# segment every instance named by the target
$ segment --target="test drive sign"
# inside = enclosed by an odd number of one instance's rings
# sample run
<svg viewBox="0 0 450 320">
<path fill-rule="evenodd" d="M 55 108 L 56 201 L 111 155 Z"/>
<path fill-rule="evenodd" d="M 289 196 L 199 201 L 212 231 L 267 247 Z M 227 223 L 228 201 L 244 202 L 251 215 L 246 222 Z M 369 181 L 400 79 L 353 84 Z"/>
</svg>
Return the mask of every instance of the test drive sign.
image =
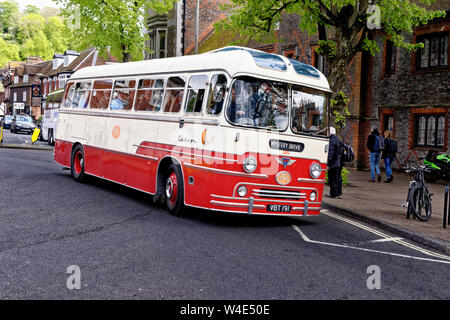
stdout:
<svg viewBox="0 0 450 320">
<path fill-rule="evenodd" d="M 297 152 L 302 152 L 304 149 L 304 144 L 302 143 L 293 142 L 280 140 L 275 139 L 271 139 L 269 143 L 270 147 L 270 148 L 279 150 Z"/>
<path fill-rule="evenodd" d="M 41 95 L 41 89 L 39 84 L 32 84 L 32 97 L 40 97 Z"/>
</svg>

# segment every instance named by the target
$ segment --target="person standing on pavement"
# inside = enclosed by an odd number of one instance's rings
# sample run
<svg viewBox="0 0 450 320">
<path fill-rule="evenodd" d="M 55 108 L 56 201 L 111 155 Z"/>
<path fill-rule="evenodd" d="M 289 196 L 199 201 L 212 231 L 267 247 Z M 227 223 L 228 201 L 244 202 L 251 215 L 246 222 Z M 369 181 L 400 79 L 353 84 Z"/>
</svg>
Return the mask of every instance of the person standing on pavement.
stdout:
<svg viewBox="0 0 450 320">
<path fill-rule="evenodd" d="M 385 167 L 386 173 L 386 178 L 385 183 L 389 183 L 393 181 L 392 168 L 392 164 L 395 158 L 397 150 L 396 146 L 396 142 L 392 139 L 390 130 L 386 130 L 384 133 L 384 146 L 381 158 L 384 160 Z"/>
<path fill-rule="evenodd" d="M 370 162 L 371 178 L 368 182 L 375 182 L 375 173 L 377 176 L 377 181 L 380 182 L 381 180 L 381 175 L 379 166 L 379 162 L 381 157 L 381 153 L 383 148 L 383 141 L 377 128 L 373 127 L 372 131 L 368 138 L 367 143 L 367 147 L 369 150 L 369 158 Z"/>
<path fill-rule="evenodd" d="M 342 195 L 342 169 L 343 165 L 342 156 L 342 141 L 336 134 L 335 128 L 331 127 L 330 130 L 330 139 L 329 146 L 327 163 L 328 169 L 328 179 L 330 187 L 330 198 L 337 198 L 341 199 Z"/>
</svg>

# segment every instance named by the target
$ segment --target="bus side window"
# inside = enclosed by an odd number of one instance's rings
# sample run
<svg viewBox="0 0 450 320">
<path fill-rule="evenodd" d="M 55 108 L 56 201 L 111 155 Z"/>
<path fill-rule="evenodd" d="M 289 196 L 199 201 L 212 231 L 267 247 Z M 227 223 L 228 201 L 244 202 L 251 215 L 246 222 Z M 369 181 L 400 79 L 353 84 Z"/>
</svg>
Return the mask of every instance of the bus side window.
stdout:
<svg viewBox="0 0 450 320">
<path fill-rule="evenodd" d="M 178 113 L 181 109 L 181 107 L 183 102 L 184 92 L 185 81 L 184 77 L 172 77 L 168 79 L 167 86 L 164 99 L 164 112 Z"/>
<path fill-rule="evenodd" d="M 159 111 L 161 108 L 163 100 L 164 84 L 163 79 L 140 79 L 139 83 L 135 108 L 136 111 Z"/>
<path fill-rule="evenodd" d="M 223 108 L 224 101 L 227 85 L 227 79 L 225 75 L 221 74 L 217 74 L 212 76 L 210 83 L 208 102 L 206 112 L 206 114 L 216 115 L 220 114 Z"/>
<path fill-rule="evenodd" d="M 106 79 L 108 80 L 98 80 L 94 81 L 92 97 L 90 105 L 91 110 L 92 109 L 107 109 L 109 105 L 110 98 L 112 87 L 112 80 Z"/>
<path fill-rule="evenodd" d="M 111 102 L 110 103 L 110 110 L 131 110 L 132 108 L 135 95 L 135 90 L 136 80 L 116 80 L 114 86 L 114 90 Z"/>
<path fill-rule="evenodd" d="M 72 108 L 87 108 L 88 105 L 91 92 L 91 82 L 81 82 L 76 84 L 75 88 L 74 97 L 72 103 Z"/>
<path fill-rule="evenodd" d="M 208 76 L 204 75 L 193 75 L 189 81 L 188 92 L 186 108 L 186 113 L 200 113 L 202 110 L 203 102 L 206 89 L 208 80 Z"/>
<path fill-rule="evenodd" d="M 74 82 L 69 82 L 67 85 L 67 87 L 65 93 L 64 102 L 63 106 L 69 108 L 71 107 L 73 97 L 74 89 Z"/>
</svg>

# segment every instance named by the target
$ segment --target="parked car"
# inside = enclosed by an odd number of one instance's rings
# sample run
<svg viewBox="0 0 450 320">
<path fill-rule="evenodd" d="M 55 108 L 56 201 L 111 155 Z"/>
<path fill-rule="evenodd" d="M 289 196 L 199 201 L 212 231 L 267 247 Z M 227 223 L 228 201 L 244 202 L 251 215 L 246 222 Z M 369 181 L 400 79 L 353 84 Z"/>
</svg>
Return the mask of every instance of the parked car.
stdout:
<svg viewBox="0 0 450 320">
<path fill-rule="evenodd" d="M 30 133 L 32 133 L 36 127 L 32 117 L 28 115 L 16 115 L 15 117 L 14 115 L 11 125 L 11 132 L 16 133 L 20 131 Z"/>
<path fill-rule="evenodd" d="M 12 126 L 11 125 L 13 117 L 12 115 L 5 115 L 4 118 L 3 127 L 4 129 L 8 129 Z"/>
</svg>

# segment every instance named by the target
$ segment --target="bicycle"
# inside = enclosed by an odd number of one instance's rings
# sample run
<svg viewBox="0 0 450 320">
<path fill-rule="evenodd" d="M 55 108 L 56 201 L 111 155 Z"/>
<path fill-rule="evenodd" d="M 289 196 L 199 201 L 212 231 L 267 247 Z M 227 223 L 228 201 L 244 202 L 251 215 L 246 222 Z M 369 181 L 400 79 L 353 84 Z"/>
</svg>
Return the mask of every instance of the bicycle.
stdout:
<svg viewBox="0 0 450 320">
<path fill-rule="evenodd" d="M 431 197 L 433 194 L 429 192 L 427 186 L 424 182 L 424 172 L 427 172 L 429 170 L 426 166 L 422 165 L 417 168 L 409 165 L 405 165 L 405 173 L 414 173 L 414 179 L 410 181 L 410 185 L 406 201 L 407 215 L 408 220 L 412 214 L 414 218 L 417 218 L 421 221 L 427 221 L 430 219 L 432 212 Z"/>
</svg>

